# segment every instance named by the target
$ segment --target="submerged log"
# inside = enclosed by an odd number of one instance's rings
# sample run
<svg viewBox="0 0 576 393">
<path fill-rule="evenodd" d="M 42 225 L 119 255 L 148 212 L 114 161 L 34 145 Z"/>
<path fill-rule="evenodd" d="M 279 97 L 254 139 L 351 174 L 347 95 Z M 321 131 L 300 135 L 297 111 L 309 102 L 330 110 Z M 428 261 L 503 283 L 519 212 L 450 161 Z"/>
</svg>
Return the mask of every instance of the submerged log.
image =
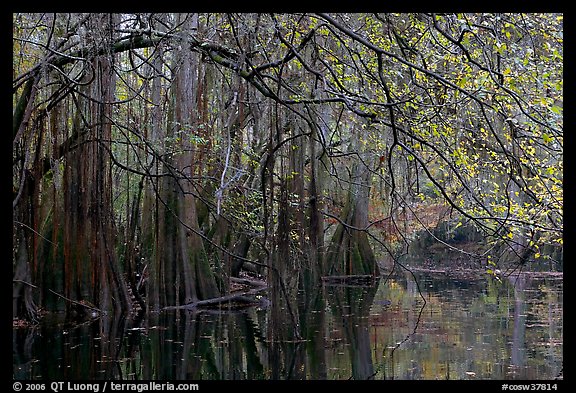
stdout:
<svg viewBox="0 0 576 393">
<path fill-rule="evenodd" d="M 328 285 L 373 285 L 375 281 L 379 278 L 379 276 L 369 275 L 333 275 L 329 276 L 323 276 L 322 279 L 323 282 Z"/>
</svg>

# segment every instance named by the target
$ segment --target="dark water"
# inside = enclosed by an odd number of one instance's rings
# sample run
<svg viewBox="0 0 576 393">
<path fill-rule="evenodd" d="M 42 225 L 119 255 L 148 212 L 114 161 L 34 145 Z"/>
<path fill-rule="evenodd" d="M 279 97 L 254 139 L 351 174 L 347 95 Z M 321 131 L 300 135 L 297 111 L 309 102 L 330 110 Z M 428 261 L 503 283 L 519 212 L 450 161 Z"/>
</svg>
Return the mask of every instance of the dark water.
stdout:
<svg viewBox="0 0 576 393">
<path fill-rule="evenodd" d="M 561 277 L 511 277 L 500 282 L 489 278 L 455 278 L 440 274 L 416 273 L 424 301 L 411 275 L 402 275 L 386 280 L 382 279 L 375 287 L 324 286 L 310 307 L 300 313 L 299 328 L 302 340 L 279 340 L 271 320 L 271 309 L 252 308 L 226 312 L 204 311 L 199 312 L 179 311 L 164 312 L 136 320 L 106 317 L 76 325 L 60 322 L 56 316 L 48 317 L 36 329 L 13 329 L 13 378 L 18 379 L 121 379 L 168 380 L 191 379 L 404 379 L 411 380 L 434 379 L 509 379 L 546 380 L 556 378 L 562 371 L 563 331 L 563 282 Z"/>
</svg>

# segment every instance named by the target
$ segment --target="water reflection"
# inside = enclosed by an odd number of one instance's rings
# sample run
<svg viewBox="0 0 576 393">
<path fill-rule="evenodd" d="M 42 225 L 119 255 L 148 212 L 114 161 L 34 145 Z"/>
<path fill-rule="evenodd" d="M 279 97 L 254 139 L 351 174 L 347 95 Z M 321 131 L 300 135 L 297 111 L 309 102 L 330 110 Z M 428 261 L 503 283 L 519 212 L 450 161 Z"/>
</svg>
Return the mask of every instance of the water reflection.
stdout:
<svg viewBox="0 0 576 393">
<path fill-rule="evenodd" d="M 376 294 L 378 286 L 376 285 L 356 286 L 343 284 L 344 285 L 328 285 L 327 292 L 336 331 L 340 330 L 343 334 L 345 341 L 348 345 L 349 360 L 351 368 L 351 379 L 358 380 L 372 379 L 375 375 L 371 351 L 370 324 L 368 323 L 370 308 Z"/>
<path fill-rule="evenodd" d="M 115 379 L 146 380 L 219 379 L 223 380 L 264 379 L 554 379 L 562 370 L 563 326 L 562 318 L 563 300 L 562 278 L 518 276 L 500 281 L 482 278 L 456 278 L 438 274 L 417 274 L 424 302 L 411 275 L 400 275 L 368 285 L 325 285 L 312 292 L 314 297 L 298 299 L 298 316 L 301 339 L 280 340 L 271 327 L 271 310 L 254 308 L 232 311 L 174 311 L 144 316 L 139 320 L 111 316 L 72 326 L 52 315 L 35 329 L 13 329 L 13 375 L 15 379 Z"/>
</svg>

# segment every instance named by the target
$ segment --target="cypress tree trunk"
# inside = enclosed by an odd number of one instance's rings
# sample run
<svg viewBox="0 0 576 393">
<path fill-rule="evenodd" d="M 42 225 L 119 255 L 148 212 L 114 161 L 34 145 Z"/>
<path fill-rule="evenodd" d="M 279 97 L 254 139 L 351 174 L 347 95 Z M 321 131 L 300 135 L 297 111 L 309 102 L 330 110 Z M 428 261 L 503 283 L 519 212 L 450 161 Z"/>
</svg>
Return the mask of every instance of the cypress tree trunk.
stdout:
<svg viewBox="0 0 576 393">
<path fill-rule="evenodd" d="M 219 296 L 219 290 L 205 250 L 199 227 L 196 199 L 197 190 L 194 183 L 194 175 L 199 164 L 196 155 L 195 138 L 198 126 L 196 106 L 197 100 L 196 87 L 198 61 L 187 48 L 182 47 L 176 55 L 175 74 L 172 89 L 173 114 L 168 128 L 172 134 L 167 135 L 174 141 L 174 151 L 173 158 L 167 162 L 166 171 L 173 171 L 174 177 L 165 179 L 164 183 L 162 216 L 160 242 L 162 258 L 155 261 L 160 264 L 160 283 L 159 290 L 167 293 L 164 305 L 178 305 Z M 178 15 L 178 20 L 184 28 L 192 29 L 197 27 L 197 15 L 187 16 Z"/>
<path fill-rule="evenodd" d="M 93 66 L 96 71 L 96 81 L 88 86 L 84 92 L 87 97 L 96 97 L 98 101 L 81 100 L 75 116 L 73 135 L 80 135 L 78 147 L 68 153 L 64 166 L 63 197 L 64 202 L 63 247 L 64 260 L 63 265 L 64 296 L 74 301 L 84 301 L 103 311 L 118 311 L 131 312 L 132 304 L 124 276 L 116 256 L 114 237 L 112 198 L 112 180 L 109 156 L 112 126 L 110 121 L 114 94 L 114 83 L 111 58 L 100 56 L 93 61 Z M 103 15 L 93 28 L 112 29 L 113 22 Z M 81 311 L 73 304 L 67 304 L 68 311 Z"/>
<path fill-rule="evenodd" d="M 310 171 L 310 179 L 308 187 L 308 206 L 307 211 L 308 225 L 306 225 L 308 237 L 310 242 L 310 259 L 314 267 L 312 281 L 327 273 L 324 246 L 324 222 L 322 214 L 324 207 L 323 194 L 325 185 L 324 154 L 319 154 L 319 145 L 318 140 L 324 140 L 323 131 L 315 124 L 313 124 L 309 141 Z"/>
<path fill-rule="evenodd" d="M 370 172 L 358 164 L 354 164 L 345 206 L 340 216 L 340 221 L 332 237 L 327 254 L 327 260 L 330 275 L 379 275 L 379 268 L 365 230 L 368 225 L 368 212 L 370 189 Z"/>
<path fill-rule="evenodd" d="M 165 134 L 163 124 L 162 103 L 161 99 L 162 87 L 161 78 L 158 74 L 152 81 L 151 94 L 151 100 L 154 106 L 151 112 L 150 143 L 146 148 L 150 150 L 147 155 L 147 168 L 152 176 L 145 181 L 144 186 L 143 206 L 142 225 L 141 229 L 142 237 L 141 252 L 146 261 L 146 270 L 142 274 L 147 275 L 146 284 L 147 310 L 160 310 L 160 285 L 161 280 L 160 271 L 159 234 L 159 202 L 160 183 L 155 175 L 159 174 L 161 167 L 158 157 L 164 152 L 160 146 Z M 164 44 L 159 44 L 156 49 L 156 54 L 152 61 L 153 70 L 162 71 L 162 58 L 164 51 Z"/>
</svg>

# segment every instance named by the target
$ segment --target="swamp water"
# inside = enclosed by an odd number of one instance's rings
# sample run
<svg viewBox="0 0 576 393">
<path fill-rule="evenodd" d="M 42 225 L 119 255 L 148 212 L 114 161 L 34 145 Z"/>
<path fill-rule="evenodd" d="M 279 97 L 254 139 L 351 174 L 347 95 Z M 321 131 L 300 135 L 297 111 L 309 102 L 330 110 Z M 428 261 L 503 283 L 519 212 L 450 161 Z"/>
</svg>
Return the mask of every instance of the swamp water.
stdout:
<svg viewBox="0 0 576 393">
<path fill-rule="evenodd" d="M 549 380 L 561 376 L 563 361 L 563 276 L 513 276 L 499 281 L 488 277 L 462 278 L 436 273 L 415 272 L 418 286 L 409 273 L 381 279 L 371 287 L 343 285 L 320 286 L 315 300 L 311 302 L 298 323 L 302 340 L 278 340 L 271 321 L 271 309 L 250 308 L 231 311 L 168 311 L 136 320 L 106 317 L 76 325 L 66 324 L 54 316 L 45 318 L 38 327 L 13 329 L 13 379 L 103 379 L 150 380 L 329 379 L 382 379 L 415 380 L 451 379 L 502 380 L 506 379 Z"/>
</svg>

